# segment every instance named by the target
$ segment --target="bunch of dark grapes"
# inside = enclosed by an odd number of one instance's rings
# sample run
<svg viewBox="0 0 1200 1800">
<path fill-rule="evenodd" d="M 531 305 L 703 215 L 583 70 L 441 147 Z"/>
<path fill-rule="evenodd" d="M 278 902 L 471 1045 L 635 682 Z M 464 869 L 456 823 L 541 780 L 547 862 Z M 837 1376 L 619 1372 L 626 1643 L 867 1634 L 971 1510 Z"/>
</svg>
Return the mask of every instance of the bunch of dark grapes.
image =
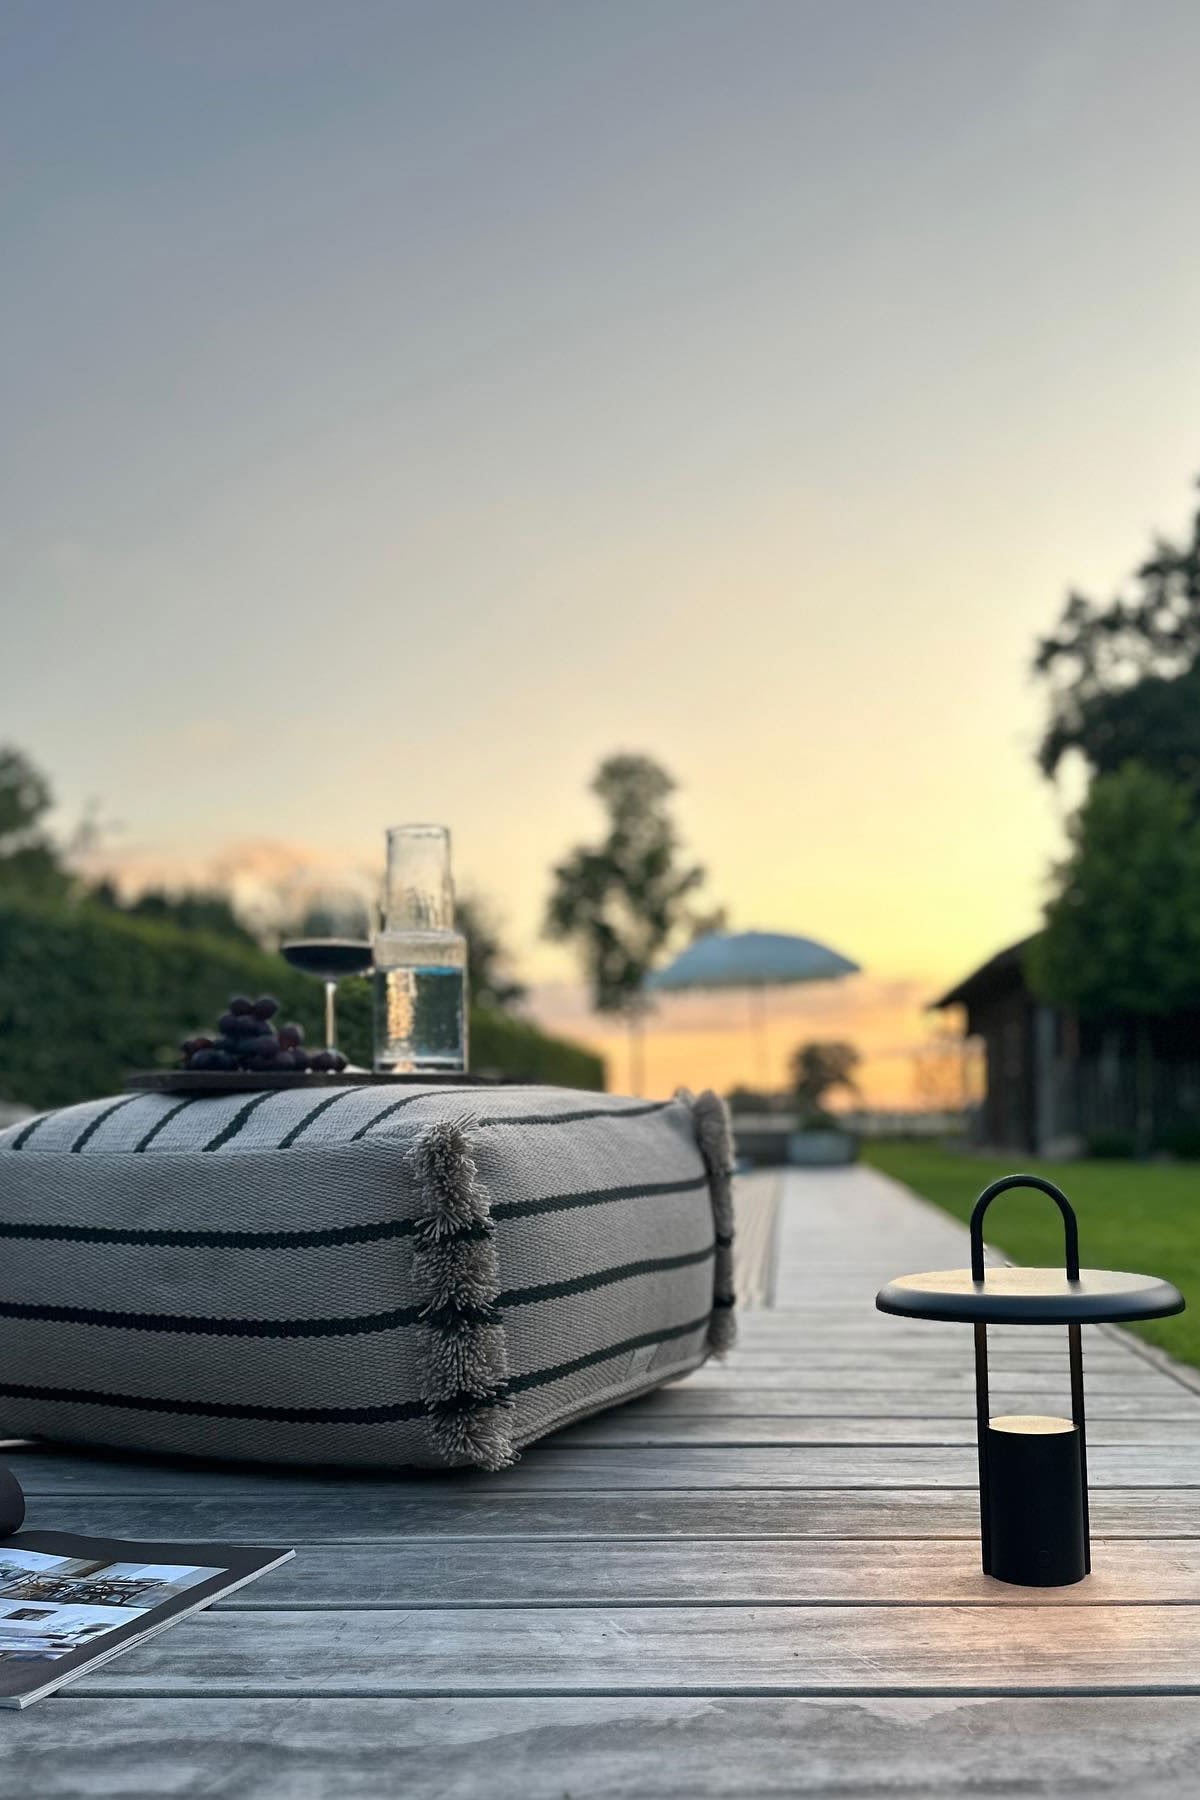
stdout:
<svg viewBox="0 0 1200 1800">
<path fill-rule="evenodd" d="M 218 1022 L 218 1036 L 196 1035 L 182 1042 L 183 1067 L 189 1071 L 306 1072 L 339 1072 L 346 1067 L 346 1059 L 340 1052 L 322 1051 L 312 1055 L 304 1048 L 304 1029 L 297 1023 L 284 1024 L 277 1030 L 270 1024 L 279 1009 L 279 1003 L 273 996 L 263 996 L 253 1001 L 244 996 L 235 996 Z"/>
</svg>

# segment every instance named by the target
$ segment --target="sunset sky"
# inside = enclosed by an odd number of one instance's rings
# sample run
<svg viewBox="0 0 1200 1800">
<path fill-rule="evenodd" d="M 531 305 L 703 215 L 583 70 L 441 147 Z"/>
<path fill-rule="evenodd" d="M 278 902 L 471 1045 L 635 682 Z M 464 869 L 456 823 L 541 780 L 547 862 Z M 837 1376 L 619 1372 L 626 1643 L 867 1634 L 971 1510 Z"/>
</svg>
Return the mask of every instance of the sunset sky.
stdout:
<svg viewBox="0 0 1200 1800">
<path fill-rule="evenodd" d="M 550 863 L 600 822 L 586 784 L 600 757 L 618 747 L 657 755 L 678 777 L 680 825 L 736 926 L 791 929 L 828 940 L 865 967 L 852 984 L 779 996 L 770 1028 L 774 1075 L 800 1036 L 851 1035 L 866 1047 L 869 1096 L 906 1103 L 925 1000 L 1033 923 L 1067 806 L 1032 766 L 1043 700 L 1028 678 L 1030 650 L 1072 584 L 1106 596 L 1140 557 L 1153 530 L 1182 527 L 1200 460 L 1200 256 L 1192 223 L 1200 158 L 1200 10 L 1189 0 L 429 0 L 9 0 L 0 29 L 0 139 L 7 168 L 0 729 L 53 775 L 66 828 L 93 795 L 115 826 L 107 858 L 130 878 L 185 876 L 244 858 L 378 861 L 387 824 L 437 818 L 453 826 L 461 877 L 494 899 L 543 1019 L 594 1039 L 567 954 L 537 937 Z M 651 1034 L 650 1085 L 744 1079 L 754 1073 L 739 1001 L 674 1002 Z"/>
</svg>

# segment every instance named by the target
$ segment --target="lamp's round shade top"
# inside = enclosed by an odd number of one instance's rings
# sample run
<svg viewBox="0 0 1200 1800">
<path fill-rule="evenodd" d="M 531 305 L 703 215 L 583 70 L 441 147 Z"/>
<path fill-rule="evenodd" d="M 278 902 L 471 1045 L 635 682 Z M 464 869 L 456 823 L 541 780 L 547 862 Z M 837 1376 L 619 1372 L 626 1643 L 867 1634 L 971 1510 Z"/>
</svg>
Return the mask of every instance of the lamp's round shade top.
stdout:
<svg viewBox="0 0 1200 1800">
<path fill-rule="evenodd" d="M 876 1298 L 877 1309 L 890 1314 L 949 1322 L 1018 1324 L 1127 1322 L 1166 1316 L 1184 1310 L 1184 1298 L 1172 1284 L 1153 1276 L 1117 1271 L 1082 1269 L 1077 1280 L 1070 1280 L 1062 1268 L 1003 1266 L 988 1269 L 982 1282 L 974 1279 L 969 1268 L 912 1274 L 897 1278 L 880 1290 Z"/>
</svg>

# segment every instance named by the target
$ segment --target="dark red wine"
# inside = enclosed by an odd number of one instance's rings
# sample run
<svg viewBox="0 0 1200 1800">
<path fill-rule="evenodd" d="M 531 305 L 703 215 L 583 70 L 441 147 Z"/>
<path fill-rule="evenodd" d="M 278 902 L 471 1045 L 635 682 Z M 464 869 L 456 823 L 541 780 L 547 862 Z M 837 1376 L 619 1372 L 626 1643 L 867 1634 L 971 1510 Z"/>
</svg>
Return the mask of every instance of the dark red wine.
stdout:
<svg viewBox="0 0 1200 1800">
<path fill-rule="evenodd" d="M 369 942 L 346 938 L 310 938 L 283 943 L 280 954 L 294 967 L 314 977 L 330 981 L 368 973 L 372 966 L 372 948 Z"/>
</svg>

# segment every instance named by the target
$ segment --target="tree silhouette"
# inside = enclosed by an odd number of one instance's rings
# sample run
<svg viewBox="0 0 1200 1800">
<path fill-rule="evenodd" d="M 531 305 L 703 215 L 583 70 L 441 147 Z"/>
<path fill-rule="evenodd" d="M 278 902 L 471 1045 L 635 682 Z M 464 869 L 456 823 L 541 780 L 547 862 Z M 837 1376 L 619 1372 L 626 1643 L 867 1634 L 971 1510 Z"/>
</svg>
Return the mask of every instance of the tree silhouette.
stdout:
<svg viewBox="0 0 1200 1800">
<path fill-rule="evenodd" d="M 42 898 L 61 898 L 69 891 L 72 880 L 63 865 L 58 847 L 44 828 L 43 821 L 53 804 L 53 795 L 47 779 L 21 751 L 10 745 L 0 747 L 0 889 L 15 890 Z"/>
<path fill-rule="evenodd" d="M 469 994 L 473 1004 L 508 1013 L 518 1008 L 527 996 L 527 988 L 510 974 L 510 954 L 504 942 L 491 903 L 476 893 L 459 893 L 456 902 L 456 924 L 467 940 Z"/>
<path fill-rule="evenodd" d="M 822 1100 L 832 1090 L 839 1087 L 855 1093 L 854 1073 L 861 1061 L 860 1052 L 852 1045 L 843 1041 L 817 1042 L 802 1044 L 791 1054 L 790 1067 L 794 1093 L 802 1119 L 810 1122 L 819 1118 L 823 1111 Z"/>
<path fill-rule="evenodd" d="M 1194 516 L 1189 540 L 1178 545 L 1160 539 L 1146 562 L 1135 572 L 1133 597 L 1099 605 L 1077 593 L 1070 594 L 1055 630 L 1038 643 L 1032 669 L 1051 685 L 1051 715 L 1038 753 L 1042 770 L 1052 777 L 1070 751 L 1078 751 L 1093 775 L 1113 774 L 1131 759 L 1186 786 L 1200 805 L 1200 510 Z"/>
<path fill-rule="evenodd" d="M 545 936 L 577 946 L 596 1011 L 624 1016 L 629 1028 L 633 1092 L 640 1093 L 643 1082 L 642 1032 L 647 1004 L 642 984 L 658 958 L 676 939 L 716 925 L 717 915 L 701 916 L 689 901 L 707 877 L 702 865 L 679 863 L 680 843 L 668 804 L 677 784 L 653 758 L 638 754 L 617 754 L 602 762 L 590 786 L 607 813 L 608 831 L 598 844 L 576 846 L 554 870 L 544 923 Z"/>
</svg>

